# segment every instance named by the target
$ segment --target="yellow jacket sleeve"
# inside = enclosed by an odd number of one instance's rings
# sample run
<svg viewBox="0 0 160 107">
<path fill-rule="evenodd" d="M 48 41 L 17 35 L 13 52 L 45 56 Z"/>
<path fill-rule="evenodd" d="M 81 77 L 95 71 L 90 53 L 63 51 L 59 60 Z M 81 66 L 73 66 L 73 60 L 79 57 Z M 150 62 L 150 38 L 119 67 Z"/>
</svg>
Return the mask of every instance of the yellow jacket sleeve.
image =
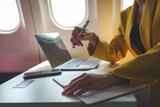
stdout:
<svg viewBox="0 0 160 107">
<path fill-rule="evenodd" d="M 129 61 L 128 62 L 121 65 L 115 68 L 111 71 L 109 72 L 111 72 L 115 75 L 121 77 L 126 78 L 130 80 L 130 86 L 134 86 L 141 83 L 145 83 L 152 82 L 156 80 L 159 80 L 160 78 L 160 43 L 158 43 L 157 46 L 156 46 L 148 51 L 144 54 L 140 55 Z"/>
<path fill-rule="evenodd" d="M 92 52 L 89 50 L 93 47 L 89 44 L 88 49 L 89 54 L 100 59 L 111 62 L 116 62 L 125 57 L 128 49 L 127 48 L 125 41 L 122 35 L 123 35 L 122 32 L 121 25 L 119 25 L 118 31 L 115 36 L 113 40 L 112 40 L 110 44 L 108 44 L 108 43 L 104 41 L 99 38 L 99 39 L 96 49 L 95 48 L 93 55 Z"/>
</svg>

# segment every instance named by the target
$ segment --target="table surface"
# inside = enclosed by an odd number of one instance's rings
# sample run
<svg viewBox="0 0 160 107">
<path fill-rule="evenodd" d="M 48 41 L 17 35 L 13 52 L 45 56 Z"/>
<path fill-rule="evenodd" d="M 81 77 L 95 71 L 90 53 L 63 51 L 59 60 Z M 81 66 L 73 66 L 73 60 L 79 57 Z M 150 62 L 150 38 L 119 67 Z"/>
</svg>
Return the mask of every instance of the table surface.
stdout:
<svg viewBox="0 0 160 107">
<path fill-rule="evenodd" d="M 24 88 L 13 88 L 15 85 L 23 81 L 23 76 L 25 72 L 0 85 L 0 107 L 2 106 L 7 107 L 26 107 L 31 106 L 38 107 L 49 107 L 53 106 L 64 107 L 68 105 L 71 107 L 74 106 L 79 107 L 86 106 L 86 105 L 79 101 L 76 97 L 72 96 L 63 96 L 61 93 L 63 90 L 64 89 L 52 80 L 53 78 L 52 76 L 48 77 L 34 79 L 35 81 L 31 84 L 28 86 Z M 127 95 L 112 99 L 112 100 L 102 102 L 94 105 L 89 105 L 93 107 L 99 106 L 98 107 L 108 106 L 117 107 L 129 107 L 136 107 L 137 103 L 134 94 L 130 94 L 128 95 Z M 52 69 L 48 61 L 45 61 L 26 71 L 27 72 L 45 70 L 50 70 Z M 115 67 L 117 65 L 110 64 L 109 62 L 101 61 L 100 66 L 96 69 L 98 69 L 102 72 L 105 72 L 107 68 L 108 71 L 109 70 Z M 66 71 L 62 73 L 65 73 L 70 72 L 70 71 Z M 73 72 L 79 72 L 77 71 L 72 71 Z"/>
</svg>

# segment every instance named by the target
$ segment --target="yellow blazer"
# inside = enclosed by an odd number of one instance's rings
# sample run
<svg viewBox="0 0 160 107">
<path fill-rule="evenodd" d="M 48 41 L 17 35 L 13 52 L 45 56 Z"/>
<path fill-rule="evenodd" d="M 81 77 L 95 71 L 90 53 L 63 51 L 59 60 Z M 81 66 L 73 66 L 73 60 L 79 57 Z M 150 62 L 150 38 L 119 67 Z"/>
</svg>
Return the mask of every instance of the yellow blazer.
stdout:
<svg viewBox="0 0 160 107">
<path fill-rule="evenodd" d="M 155 107 L 160 107 L 160 104 L 157 103 L 160 102 L 160 50 L 160 0 L 146 0 L 144 11 L 139 28 L 140 30 L 140 37 L 143 45 L 147 52 L 143 54 L 139 55 L 132 49 L 131 44 L 130 37 L 130 33 L 134 23 L 137 6 L 137 2 L 134 2 L 133 6 L 132 6 L 125 10 L 121 12 L 120 17 L 120 23 L 118 29 L 118 30 L 110 44 L 106 42 L 99 39 L 99 41 L 95 50 L 93 54 L 92 55 L 100 59 L 112 62 L 115 62 L 125 57 L 126 54 L 128 50 L 132 53 L 135 58 L 115 68 L 111 71 L 114 75 L 125 78 L 130 80 L 130 86 L 134 86 L 143 83 L 151 83 L 151 90 L 152 102 L 154 106 Z M 89 44 L 88 49 L 89 53 L 91 54 L 90 50 L 91 46 Z"/>
</svg>

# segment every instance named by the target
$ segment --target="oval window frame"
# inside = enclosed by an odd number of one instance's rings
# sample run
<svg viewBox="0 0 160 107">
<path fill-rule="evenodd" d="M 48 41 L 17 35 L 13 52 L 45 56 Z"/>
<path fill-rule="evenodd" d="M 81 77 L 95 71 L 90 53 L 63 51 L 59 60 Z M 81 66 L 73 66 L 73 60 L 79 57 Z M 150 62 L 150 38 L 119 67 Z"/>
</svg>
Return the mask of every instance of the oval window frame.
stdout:
<svg viewBox="0 0 160 107">
<path fill-rule="evenodd" d="M 18 23 L 17 24 L 14 28 L 9 30 L 9 29 L 6 30 L 0 29 L 0 34 L 10 34 L 15 32 L 19 29 L 21 21 L 20 13 L 20 9 L 19 11 L 20 7 L 21 9 L 20 2 L 19 0 L 15 0 L 18 13 L 19 19 Z"/>
<path fill-rule="evenodd" d="M 77 25 L 76 25 L 73 27 L 74 26 L 70 27 L 66 27 L 62 25 L 59 24 L 54 17 L 55 16 L 51 13 L 53 13 L 51 8 L 52 8 L 51 4 L 51 0 L 48 0 L 48 5 L 50 18 L 51 20 L 54 24 L 55 25 L 59 28 L 63 30 L 73 30 L 75 26 L 82 26 L 88 18 L 89 14 L 89 13 L 88 9 L 89 11 L 88 6 L 89 8 L 88 4 L 88 0 L 85 0 L 86 4 L 85 3 L 86 7 L 86 14 L 82 21 L 82 22 Z"/>
</svg>

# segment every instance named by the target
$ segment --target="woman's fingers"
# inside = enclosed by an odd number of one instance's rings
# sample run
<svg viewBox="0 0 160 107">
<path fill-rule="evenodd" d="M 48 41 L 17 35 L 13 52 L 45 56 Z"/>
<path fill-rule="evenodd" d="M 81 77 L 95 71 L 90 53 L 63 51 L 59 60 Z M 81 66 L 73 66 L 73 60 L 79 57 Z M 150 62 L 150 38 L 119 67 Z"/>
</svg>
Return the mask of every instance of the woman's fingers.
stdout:
<svg viewBox="0 0 160 107">
<path fill-rule="evenodd" d="M 66 96 L 71 95 L 80 90 L 81 90 L 89 84 L 90 84 L 91 81 L 84 81 L 86 82 L 82 82 L 78 84 L 75 85 L 77 86 L 75 86 L 71 89 L 64 95 L 68 95 Z"/>
<path fill-rule="evenodd" d="M 74 44 L 76 44 L 78 46 L 83 46 L 82 42 L 78 39 L 76 38 L 78 37 L 73 37 Z"/>
<path fill-rule="evenodd" d="M 62 93 L 64 95 L 71 95 L 72 94 L 83 87 L 92 82 L 92 80 L 88 78 L 91 78 L 86 74 L 84 74 L 80 76 L 71 81 L 71 82 L 65 89 Z"/>
<path fill-rule="evenodd" d="M 63 95 L 67 95 L 67 96 L 72 94 L 76 95 L 80 95 L 88 91 L 93 90 L 97 90 L 104 89 L 110 86 L 118 83 L 126 82 L 129 80 L 122 78 L 118 78 L 120 77 L 115 76 L 111 73 L 109 71 L 109 73 L 101 75 L 99 74 L 83 74 L 71 81 L 70 83 L 65 89 L 62 93 Z"/>
<path fill-rule="evenodd" d="M 69 85 L 73 83 L 75 81 L 81 78 L 86 75 L 88 74 L 84 73 L 83 74 L 72 80 Z"/>
<path fill-rule="evenodd" d="M 82 95 L 82 94 L 91 90 L 92 90 L 92 87 L 89 85 L 84 87 L 83 88 L 75 93 L 76 96 Z"/>
<path fill-rule="evenodd" d="M 78 37 L 81 30 L 81 28 L 75 27 L 73 32 L 72 33 L 72 38 L 74 42 L 74 44 L 77 44 L 75 45 L 80 46 L 81 42 L 80 44 L 80 41 Z"/>
<path fill-rule="evenodd" d="M 75 27 L 72 33 L 71 41 L 74 49 L 75 45 L 79 46 L 83 46 L 83 43 L 80 41 L 88 41 L 95 47 L 96 47 L 98 39 L 96 34 L 95 33 L 91 31 L 86 29 L 81 35 L 82 29 L 83 28 Z"/>
<path fill-rule="evenodd" d="M 76 27 L 75 27 L 72 33 L 72 44 L 76 44 L 78 46 L 83 46 L 82 42 L 80 41 L 83 40 L 84 37 L 86 33 L 85 32 L 81 34 L 82 28 Z"/>
<path fill-rule="evenodd" d="M 73 39 L 73 37 L 71 37 L 70 41 L 72 44 L 73 46 L 75 43 Z"/>
</svg>

